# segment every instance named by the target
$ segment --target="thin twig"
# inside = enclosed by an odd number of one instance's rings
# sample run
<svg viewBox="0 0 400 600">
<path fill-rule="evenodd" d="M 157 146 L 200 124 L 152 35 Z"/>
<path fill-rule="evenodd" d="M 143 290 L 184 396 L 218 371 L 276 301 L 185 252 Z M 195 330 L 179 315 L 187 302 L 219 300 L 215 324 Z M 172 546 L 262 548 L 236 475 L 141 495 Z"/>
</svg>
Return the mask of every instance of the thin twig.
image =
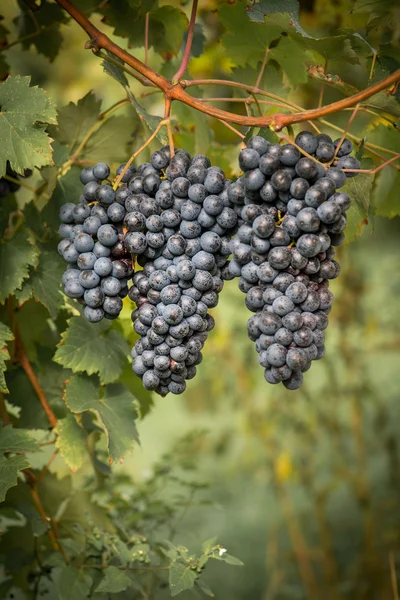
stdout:
<svg viewBox="0 0 400 600">
<path fill-rule="evenodd" d="M 22 180 L 22 181 L 15 177 L 6 174 L 2 176 L 2 177 L 7 180 L 31 191 L 34 193 L 36 192 L 35 188 L 26 183 Z"/>
<path fill-rule="evenodd" d="M 180 66 L 178 70 L 172 79 L 172 83 L 177 83 L 182 77 L 186 71 L 190 56 L 194 32 L 198 2 L 198 0 L 193 0 L 190 20 L 187 34 L 187 38 L 184 52 L 182 60 Z"/>
<path fill-rule="evenodd" d="M 170 118 L 168 118 L 166 122 L 167 132 L 168 136 L 168 140 L 170 152 L 170 157 L 173 158 L 175 154 L 175 150 L 173 138 L 173 134 L 171 122 Z"/>
<path fill-rule="evenodd" d="M 383 163 L 374 169 L 367 170 L 365 169 L 343 169 L 344 172 L 350 172 L 371 174 L 375 174 L 381 170 L 385 167 L 389 165 L 396 160 L 400 159 L 400 154 L 397 155 L 388 160 Z"/>
<path fill-rule="evenodd" d="M 58 453 L 58 449 L 59 448 L 55 449 L 50 458 L 48 462 L 37 477 L 37 483 L 39 483 L 43 478 L 47 472 L 49 468 L 55 459 Z"/>
<path fill-rule="evenodd" d="M 35 373 L 25 352 L 18 328 L 16 328 L 14 333 L 17 347 L 17 359 L 23 369 L 31 384 L 45 412 L 51 426 L 53 429 L 57 424 L 57 419 L 51 407 Z"/>
<path fill-rule="evenodd" d="M 334 155 L 332 159 L 329 163 L 330 166 L 334 161 L 335 160 L 344 140 L 357 113 L 360 107 L 360 104 L 357 104 L 352 113 L 349 119 L 345 129 L 342 134 L 340 140 L 335 149 Z"/>
<path fill-rule="evenodd" d="M 369 83 L 371 82 L 373 75 L 376 62 L 377 56 L 377 52 L 374 52 L 369 75 L 368 82 Z"/>
<path fill-rule="evenodd" d="M 245 135 L 228 123 L 220 119 L 218 119 L 219 121 L 229 129 L 232 131 L 242 139 L 246 138 L 245 137 Z"/>
<path fill-rule="evenodd" d="M 321 107 L 323 102 L 323 98 L 325 86 L 325 79 L 322 83 L 320 90 L 319 98 L 318 103 L 318 107 Z M 325 61 L 323 73 L 326 75 L 327 67 L 328 63 L 328 59 L 325 60 Z"/>
<path fill-rule="evenodd" d="M 394 600 L 399 600 L 399 596 L 397 580 L 395 565 L 394 557 L 393 552 L 389 552 L 389 560 L 391 579 L 391 583 L 393 592 L 393 596 Z"/>
<path fill-rule="evenodd" d="M 4 396 L 1 392 L 0 394 L 0 416 L 3 422 L 3 425 L 9 425 L 11 424 L 11 420 L 9 416 L 8 412 L 6 408 Z"/>
<path fill-rule="evenodd" d="M 257 88 L 259 88 L 265 69 L 268 58 L 269 51 L 269 47 L 267 45 L 265 52 L 262 64 L 260 69 L 255 86 Z"/>
<path fill-rule="evenodd" d="M 157 127 L 145 143 L 132 155 L 119 175 L 112 186 L 115 191 L 118 187 L 127 170 L 132 163 L 135 159 L 149 144 L 156 136 L 162 127 L 167 124 L 165 119 L 159 122 Z"/>
</svg>

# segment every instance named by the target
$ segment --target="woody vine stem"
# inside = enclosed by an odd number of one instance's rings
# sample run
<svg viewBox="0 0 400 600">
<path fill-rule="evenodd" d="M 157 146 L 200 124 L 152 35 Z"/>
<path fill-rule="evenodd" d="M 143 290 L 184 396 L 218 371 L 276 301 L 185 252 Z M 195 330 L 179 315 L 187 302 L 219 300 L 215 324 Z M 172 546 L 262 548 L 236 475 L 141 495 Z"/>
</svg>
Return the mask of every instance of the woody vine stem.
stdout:
<svg viewBox="0 0 400 600">
<path fill-rule="evenodd" d="M 103 48 L 115 56 L 135 71 L 134 76 L 146 86 L 158 88 L 163 92 L 168 110 L 165 116 L 169 122 L 169 108 L 172 101 L 177 100 L 207 115 L 214 117 L 227 124 L 232 123 L 245 126 L 260 127 L 269 127 L 278 132 L 284 128 L 296 123 L 316 120 L 355 106 L 381 91 L 397 84 L 400 80 L 400 69 L 373 85 L 353 95 L 336 102 L 310 110 L 299 110 L 290 102 L 284 103 L 291 110 L 291 114 L 277 113 L 273 115 L 255 117 L 251 116 L 239 115 L 211 106 L 202 100 L 192 97 L 186 90 L 189 86 L 214 83 L 213 80 L 183 80 L 189 59 L 195 23 L 198 0 L 193 0 L 192 9 L 186 45 L 181 65 L 172 80 L 168 80 L 119 46 L 100 30 L 77 8 L 68 0 L 55 0 L 59 5 L 77 22 L 90 38 L 84 47 L 92 49 L 95 54 L 99 54 Z M 236 82 L 219 80 L 218 83 L 241 88 L 255 96 L 259 94 L 273 96 L 261 89 Z M 170 123 L 166 123 L 168 128 L 170 135 Z"/>
</svg>

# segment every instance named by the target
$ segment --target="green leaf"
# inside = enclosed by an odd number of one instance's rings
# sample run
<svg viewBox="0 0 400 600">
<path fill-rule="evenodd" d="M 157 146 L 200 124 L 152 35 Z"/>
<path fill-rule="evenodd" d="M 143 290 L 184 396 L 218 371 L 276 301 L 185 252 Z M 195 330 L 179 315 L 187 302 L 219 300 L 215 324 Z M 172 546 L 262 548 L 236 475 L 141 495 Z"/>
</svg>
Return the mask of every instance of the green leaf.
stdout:
<svg viewBox="0 0 400 600">
<path fill-rule="evenodd" d="M 216 544 L 217 538 L 218 537 L 213 537 L 203 542 L 202 547 L 202 552 L 205 554 L 209 553 Z"/>
<path fill-rule="evenodd" d="M 92 91 L 87 94 L 75 104 L 72 102 L 58 110 L 58 123 L 57 127 L 50 127 L 49 132 L 56 141 L 63 145 L 68 146 L 71 154 L 75 151 L 96 122 L 101 108 L 101 101 L 96 98 L 95 94 Z"/>
<path fill-rule="evenodd" d="M 223 554 L 219 559 L 228 564 L 235 566 L 243 566 L 243 562 L 239 559 L 231 555 L 227 554 Z"/>
<path fill-rule="evenodd" d="M 400 182 L 400 172 L 389 167 L 388 167 L 378 173 L 376 177 L 376 184 L 374 188 L 374 202 L 375 214 L 382 217 L 393 218 L 400 215 L 400 200 L 399 196 Z"/>
<path fill-rule="evenodd" d="M 215 595 L 212 591 L 208 585 L 202 578 L 203 577 L 199 577 L 196 581 L 196 585 L 200 588 L 203 593 L 210 597 L 215 597 Z"/>
<path fill-rule="evenodd" d="M 159 125 L 162 119 L 159 117 L 149 114 L 140 104 L 136 99 L 133 93 L 128 89 L 127 90 L 128 96 L 130 101 L 137 113 L 142 122 L 147 126 L 149 130 L 153 133 Z M 157 137 L 164 146 L 168 143 L 168 138 L 165 132 L 164 127 L 157 133 Z"/>
<path fill-rule="evenodd" d="M 140 378 L 132 376 L 132 371 L 131 364 L 127 363 L 124 368 L 121 375 L 118 380 L 118 382 L 125 386 L 134 396 L 139 406 L 140 417 L 142 419 L 150 412 L 154 405 L 154 399 L 152 393 L 144 388 Z"/>
<path fill-rule="evenodd" d="M 126 161 L 127 155 L 131 154 L 128 149 L 128 144 L 132 143 L 134 130 L 139 121 L 135 113 L 132 117 L 127 117 L 122 115 L 110 117 L 100 123 L 102 124 L 88 141 L 80 155 L 82 158 L 96 162 L 107 160 L 105 161 L 109 163 Z"/>
<path fill-rule="evenodd" d="M 266 47 L 274 40 L 280 36 L 281 29 L 273 27 L 266 27 L 262 24 L 250 21 L 246 13 L 246 6 L 244 2 L 237 2 L 221 5 L 219 11 L 219 19 L 226 30 L 221 39 L 223 45 L 233 65 L 245 67 L 249 65 L 255 68 L 263 59 Z"/>
<path fill-rule="evenodd" d="M 196 23 L 194 27 L 193 39 L 191 49 L 191 56 L 198 58 L 204 53 L 204 46 L 206 41 L 206 37 L 204 33 L 203 26 L 200 24 Z M 186 30 L 182 43 L 181 51 L 183 54 L 187 39 L 187 32 Z"/>
<path fill-rule="evenodd" d="M 38 442 L 25 431 L 22 429 L 15 429 L 10 425 L 0 429 L 0 452 L 10 452 L 15 453 L 40 451 L 40 446 Z"/>
<path fill-rule="evenodd" d="M 190 566 L 177 562 L 170 567 L 169 572 L 169 584 L 171 596 L 176 596 L 180 593 L 185 590 L 191 589 L 194 585 L 195 582 L 198 577 L 196 571 L 192 570 Z"/>
<path fill-rule="evenodd" d="M 40 6 L 40 10 L 35 13 L 35 18 L 32 18 L 31 12 L 26 10 L 26 6 L 23 2 L 19 1 L 21 12 L 19 16 L 15 19 L 18 29 L 18 38 L 22 38 L 33 35 L 28 39 L 22 39 L 22 47 L 27 51 L 31 45 L 35 46 L 38 52 L 44 55 L 52 61 L 57 55 L 61 46 L 63 39 L 60 29 L 61 24 L 67 21 L 67 16 L 60 6 L 54 3 L 50 3 L 46 0 L 42 0 Z"/>
<path fill-rule="evenodd" d="M 54 319 L 63 305 L 63 297 L 60 288 L 61 277 L 65 269 L 65 266 L 61 258 L 56 251 L 48 251 L 44 250 L 40 255 L 38 268 L 33 271 L 29 278 L 25 280 L 21 292 L 16 295 L 21 303 L 33 296 L 37 300 L 38 300 L 48 309 L 51 316 Z"/>
<path fill-rule="evenodd" d="M 50 200 L 43 209 L 42 214 L 43 221 L 48 224 L 51 228 L 57 230 L 59 225 L 59 212 L 60 208 L 64 203 L 71 202 L 78 203 L 83 187 L 79 179 L 80 171 L 80 167 L 74 166 L 64 175 L 56 180 L 56 184 L 54 192 Z"/>
<path fill-rule="evenodd" d="M 351 200 L 351 206 L 347 213 L 347 224 L 345 232 L 347 242 L 349 243 L 353 241 L 362 234 L 363 228 L 369 223 L 370 215 L 370 196 L 375 175 L 363 173 L 359 173 L 354 177 L 347 179 L 346 185 L 343 189 L 349 196 Z M 370 169 L 375 165 L 371 159 L 363 159 L 361 162 L 361 169 Z"/>
<path fill-rule="evenodd" d="M 56 435 L 57 433 L 56 445 L 65 461 L 72 471 L 77 471 L 82 465 L 87 455 L 87 452 L 85 444 L 85 435 L 83 430 L 76 421 L 75 417 L 69 414 L 66 418 L 59 420 L 55 429 Z"/>
<path fill-rule="evenodd" d="M 298 0 L 260 0 L 259 2 L 255 3 L 247 8 L 247 12 L 249 16 L 250 20 L 260 23 L 264 23 L 266 16 L 273 15 L 276 13 L 281 14 L 287 14 L 290 19 L 290 26 L 296 28 L 294 29 L 303 35 L 303 36 L 310 37 L 300 25 L 299 16 L 299 12 L 300 6 Z"/>
<path fill-rule="evenodd" d="M 93 411 L 101 421 L 106 431 L 110 456 L 113 461 L 119 461 L 127 452 L 131 450 L 135 441 L 139 442 L 135 421 L 137 415 L 134 405 L 134 397 L 120 384 L 114 384 L 106 386 L 99 391 L 96 378 L 92 378 L 85 376 L 73 376 L 67 385 L 65 399 L 67 406 L 75 413 L 80 413 L 86 411 Z"/>
<path fill-rule="evenodd" d="M 62 335 L 62 340 L 59 345 L 54 358 L 57 363 L 69 368 L 76 372 L 86 371 L 90 375 L 98 372 L 102 383 L 106 384 L 116 380 L 121 373 L 129 352 L 129 347 L 127 342 L 118 331 L 111 329 L 111 324 L 104 321 L 96 324 L 92 324 L 82 317 L 74 317 L 69 322 L 69 327 Z"/>
<path fill-rule="evenodd" d="M 79 570 L 75 567 L 68 565 L 63 568 L 60 572 L 56 583 L 59 595 L 59 600 L 85 600 L 89 595 L 92 583 L 92 580 L 90 576 L 82 570 Z"/>
<path fill-rule="evenodd" d="M 52 163 L 52 156 L 51 139 L 45 131 L 47 124 L 56 124 L 56 110 L 44 90 L 36 86 L 30 87 L 30 77 L 10 76 L 6 81 L 0 84 L 0 138 L 3 142 L 0 148 L 0 177 L 6 173 L 6 163 L 8 159 L 12 169 L 21 174 L 27 169 L 31 169 Z"/>
<path fill-rule="evenodd" d="M 0 458 L 0 502 L 4 501 L 8 489 L 18 484 L 17 483 L 18 472 L 30 466 L 29 461 L 23 456 L 12 456 L 6 459 L 4 456 Z"/>
<path fill-rule="evenodd" d="M 30 242 L 27 231 L 20 230 L 16 234 L 9 242 L 3 238 L 0 242 L 0 303 L 3 303 L 8 296 L 21 287 L 23 281 L 29 274 L 29 267 L 37 265 L 38 259 L 38 249 Z"/>
<path fill-rule="evenodd" d="M 103 570 L 104 577 L 100 583 L 95 590 L 96 592 L 111 593 L 115 594 L 126 590 L 132 583 L 129 577 L 123 571 L 118 568 L 114 566 L 109 566 Z"/>
<path fill-rule="evenodd" d="M 149 36 L 148 43 L 151 48 L 168 60 L 179 52 L 184 34 L 187 29 L 187 19 L 184 13 L 177 8 L 168 5 L 157 8 L 155 0 L 119 0 L 118 4 L 110 3 L 104 11 L 104 19 L 106 23 L 113 27 L 115 35 L 128 38 L 130 47 L 144 47 L 145 15 L 149 11 Z"/>
<path fill-rule="evenodd" d="M 7 342 L 11 341 L 15 338 L 12 332 L 4 323 L 0 323 L 0 392 L 5 393 L 9 393 L 6 383 L 4 373 L 6 370 L 6 361 L 10 359 L 10 355 L 7 346 Z"/>
<path fill-rule="evenodd" d="M 127 78 L 123 69 L 117 66 L 106 59 L 102 60 L 102 65 L 105 73 L 109 75 L 115 79 L 119 83 L 124 87 L 129 87 L 129 83 Z M 106 53 L 112 60 L 124 66 L 124 62 L 120 59 L 111 54 L 108 50 Z"/>
</svg>

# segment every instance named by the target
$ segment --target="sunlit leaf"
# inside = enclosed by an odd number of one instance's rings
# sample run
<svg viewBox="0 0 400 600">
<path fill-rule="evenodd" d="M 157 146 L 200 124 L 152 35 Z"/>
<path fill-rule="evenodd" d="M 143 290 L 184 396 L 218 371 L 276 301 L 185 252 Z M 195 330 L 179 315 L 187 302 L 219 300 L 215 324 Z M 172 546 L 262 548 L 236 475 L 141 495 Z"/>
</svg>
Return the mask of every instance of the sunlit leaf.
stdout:
<svg viewBox="0 0 400 600">
<path fill-rule="evenodd" d="M 55 429 L 55 433 L 57 434 L 56 445 L 61 455 L 72 471 L 75 471 L 81 467 L 85 458 L 87 455 L 87 450 L 85 444 L 85 437 L 83 429 L 77 423 L 75 418 L 70 414 L 65 418 L 59 420 Z"/>
<path fill-rule="evenodd" d="M 133 448 L 134 442 L 138 442 L 138 436 L 135 424 L 137 416 L 134 404 L 134 398 L 129 391 L 120 384 L 112 384 L 99 389 L 97 379 L 84 376 L 73 376 L 67 385 L 65 399 L 68 406 L 74 413 L 81 413 L 85 411 L 93 411 L 98 416 L 106 431 L 110 456 L 113 461 L 117 461 L 124 457 Z"/>
<path fill-rule="evenodd" d="M 0 84 L 0 138 L 2 142 L 0 149 L 0 177 L 5 174 L 7 160 L 9 161 L 13 170 L 23 175 L 25 169 L 30 169 L 43 166 L 52 162 L 51 138 L 45 132 L 47 124 L 56 124 L 56 111 L 51 101 L 44 90 L 36 86 L 30 88 L 30 77 L 10 76 L 6 81 Z"/>
<path fill-rule="evenodd" d="M 62 340 L 57 349 L 54 359 L 58 364 L 70 368 L 75 372 L 86 371 L 89 375 L 98 373 L 103 383 L 109 383 L 118 379 L 125 363 L 129 350 L 128 344 L 118 331 L 110 327 L 110 323 L 105 321 L 95 324 L 90 323 L 82 317 L 73 317 L 69 322 L 69 327 L 62 335 Z"/>
<path fill-rule="evenodd" d="M 4 373 L 6 370 L 6 361 L 9 360 L 10 356 L 7 345 L 7 343 L 15 338 L 11 330 L 4 324 L 0 322 L 0 392 L 5 393 L 9 393 L 6 383 Z"/>
</svg>

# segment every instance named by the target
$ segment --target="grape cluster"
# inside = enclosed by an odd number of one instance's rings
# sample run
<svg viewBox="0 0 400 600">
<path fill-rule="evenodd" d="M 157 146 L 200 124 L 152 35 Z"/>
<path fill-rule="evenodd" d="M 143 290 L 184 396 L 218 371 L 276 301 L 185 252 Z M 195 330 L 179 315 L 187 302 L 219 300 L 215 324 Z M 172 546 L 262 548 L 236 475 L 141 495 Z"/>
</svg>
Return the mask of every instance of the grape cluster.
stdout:
<svg viewBox="0 0 400 600">
<path fill-rule="evenodd" d="M 10 181 L 3 177 L 0 180 L 0 198 L 5 197 L 12 193 L 15 193 L 20 187 L 20 185 L 14 181 Z M 24 175 L 20 175 L 15 172 L 11 167 L 9 162 L 7 160 L 6 167 L 6 175 L 15 179 L 31 177 L 32 171 L 28 169 L 24 170 Z"/>
<path fill-rule="evenodd" d="M 335 247 L 343 242 L 346 223 L 346 212 L 350 205 L 348 194 L 336 191 L 355 173 L 345 173 L 342 169 L 360 169 L 359 161 L 350 155 L 353 145 L 345 138 L 337 151 L 340 140 L 333 141 L 327 134 L 315 135 L 305 131 L 296 135 L 295 144 L 271 144 L 260 136 L 253 137 L 239 155 L 239 164 L 244 174 L 228 188 L 228 198 L 240 216 L 240 226 L 231 243 L 233 258 L 224 272 L 226 278 L 239 277 L 239 288 L 246 296 L 246 307 L 255 314 L 248 320 L 248 335 L 254 342 L 267 382 L 274 384 L 281 382 L 288 390 L 298 389 L 303 381 L 303 373 L 310 368 L 312 360 L 319 360 L 324 354 L 324 330 L 327 326 L 333 298 L 328 281 L 338 276 L 340 268 L 335 259 Z M 317 160 L 302 154 L 299 148 Z M 325 167 L 323 163 L 331 163 L 336 166 Z"/>
<path fill-rule="evenodd" d="M 129 295 L 137 307 L 132 314 L 134 329 L 140 336 L 132 351 L 134 373 L 141 377 L 145 388 L 164 396 L 169 393 L 180 394 L 186 389 L 186 380 L 195 377 L 197 365 L 202 361 L 201 350 L 215 322 L 208 310 L 217 305 L 223 282 L 222 273 L 230 254 L 230 240 L 236 229 L 238 217 L 230 205 L 227 190 L 229 184 L 220 168 L 211 166 L 210 160 L 204 155 L 191 156 L 185 150 L 178 150 L 171 159 L 168 147 L 152 153 L 150 165 L 146 163 L 125 176 L 127 188 L 131 194 L 125 202 L 127 213 L 125 219 L 125 247 L 136 256 L 143 269 L 135 273 Z"/>
<path fill-rule="evenodd" d="M 133 275 L 132 257 L 125 247 L 123 225 L 126 212 L 125 207 L 125 195 L 115 191 L 107 180 L 110 174 L 110 168 L 104 163 L 99 163 L 92 167 L 83 169 L 80 178 L 84 187 L 78 204 L 68 203 L 61 206 L 60 215 L 61 223 L 58 234 L 63 238 L 58 245 L 58 251 L 69 265 L 62 278 L 65 293 L 68 297 L 76 299 L 84 306 L 84 313 L 89 322 L 100 322 L 103 318 L 112 319 L 117 318 L 122 308 L 122 299 L 128 295 L 128 282 Z"/>
</svg>

